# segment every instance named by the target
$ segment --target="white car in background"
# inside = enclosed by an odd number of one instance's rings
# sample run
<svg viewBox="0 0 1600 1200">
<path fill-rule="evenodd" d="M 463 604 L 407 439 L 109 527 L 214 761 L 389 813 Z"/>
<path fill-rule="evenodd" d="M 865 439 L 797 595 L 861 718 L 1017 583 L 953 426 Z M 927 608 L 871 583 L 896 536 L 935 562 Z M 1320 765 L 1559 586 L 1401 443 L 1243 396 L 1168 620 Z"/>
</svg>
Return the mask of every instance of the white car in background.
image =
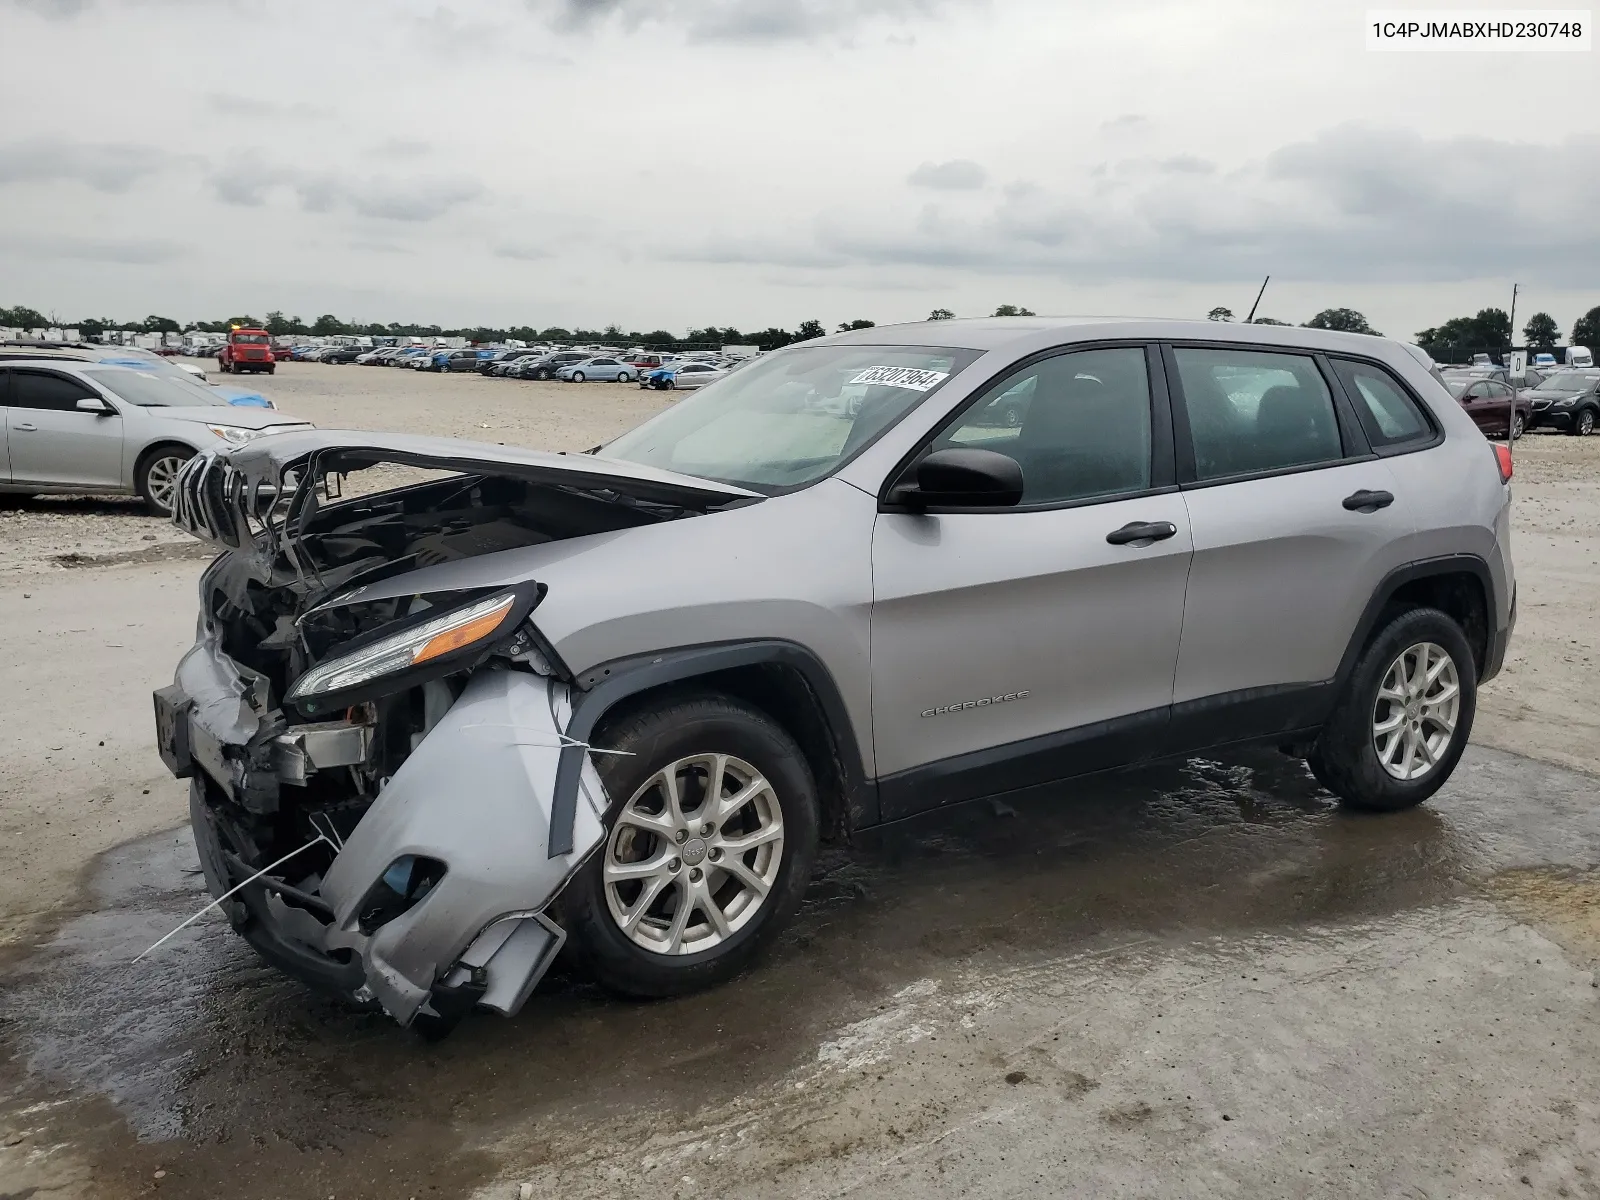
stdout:
<svg viewBox="0 0 1600 1200">
<path fill-rule="evenodd" d="M 220 445 L 239 446 L 269 431 L 310 429 L 313 425 L 267 408 L 229 406 L 211 388 L 189 380 L 118 365 L 40 356 L 36 359 L 23 356 L 0 359 L 0 407 L 8 456 L 0 458 L 0 492 L 28 494 L 81 493 L 138 494 L 158 516 L 170 513 L 174 481 L 181 466 L 197 453 Z"/>
</svg>

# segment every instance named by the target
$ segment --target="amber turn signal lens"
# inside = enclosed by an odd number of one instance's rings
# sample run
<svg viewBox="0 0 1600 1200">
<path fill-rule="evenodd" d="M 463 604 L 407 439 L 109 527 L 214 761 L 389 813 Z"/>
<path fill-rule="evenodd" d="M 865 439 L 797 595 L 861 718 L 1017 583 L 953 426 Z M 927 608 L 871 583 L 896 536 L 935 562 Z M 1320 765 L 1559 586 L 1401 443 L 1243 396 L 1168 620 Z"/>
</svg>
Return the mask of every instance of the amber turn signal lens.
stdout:
<svg viewBox="0 0 1600 1200">
<path fill-rule="evenodd" d="M 503 605 L 465 624 L 438 634 L 420 647 L 414 654 L 412 661 L 415 665 L 468 646 L 488 636 L 500 627 L 509 613 L 515 597 L 507 597 Z"/>
</svg>

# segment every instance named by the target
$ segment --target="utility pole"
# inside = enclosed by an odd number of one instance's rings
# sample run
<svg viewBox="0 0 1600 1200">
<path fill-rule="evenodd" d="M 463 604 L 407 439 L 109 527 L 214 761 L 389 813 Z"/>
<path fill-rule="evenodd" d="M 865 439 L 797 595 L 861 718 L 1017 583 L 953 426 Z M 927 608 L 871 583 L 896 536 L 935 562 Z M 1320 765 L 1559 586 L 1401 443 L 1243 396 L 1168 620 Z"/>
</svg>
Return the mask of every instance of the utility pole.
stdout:
<svg viewBox="0 0 1600 1200">
<path fill-rule="evenodd" d="M 1515 323 L 1516 300 L 1520 284 L 1514 283 L 1510 312 L 1510 330 L 1508 338 L 1509 343 L 1508 348 L 1514 347 L 1516 338 Z"/>
<path fill-rule="evenodd" d="M 1253 305 L 1249 312 L 1245 323 L 1251 323 L 1254 317 L 1261 298 L 1270 279 L 1270 273 L 1264 280 Z"/>
</svg>

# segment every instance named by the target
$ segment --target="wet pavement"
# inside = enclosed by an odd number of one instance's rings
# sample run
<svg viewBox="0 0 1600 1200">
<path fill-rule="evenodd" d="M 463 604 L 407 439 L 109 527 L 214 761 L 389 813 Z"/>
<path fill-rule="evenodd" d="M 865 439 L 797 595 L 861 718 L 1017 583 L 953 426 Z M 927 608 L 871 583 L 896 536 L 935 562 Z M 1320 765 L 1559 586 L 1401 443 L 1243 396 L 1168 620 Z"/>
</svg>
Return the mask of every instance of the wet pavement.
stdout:
<svg viewBox="0 0 1600 1200">
<path fill-rule="evenodd" d="M 620 1003 L 557 970 L 515 1021 L 473 1017 L 444 1043 L 427 1046 L 383 1017 L 345 1012 L 269 970 L 213 915 L 137 965 L 130 960 L 207 900 L 186 830 L 146 839 L 102 857 L 84 911 L 9 970 L 0 1005 L 0 1196 L 514 1196 L 520 1179 L 541 1195 L 755 1195 L 1096 1194 L 1342 1194 L 1347 1191 L 1600 1196 L 1600 997 L 1592 973 L 1600 947 L 1600 780 L 1476 747 L 1429 806 L 1384 818 L 1342 814 L 1297 763 L 1272 753 L 1159 768 L 948 811 L 871 836 L 829 860 L 798 920 L 760 967 L 714 993 L 654 1004 Z"/>
</svg>

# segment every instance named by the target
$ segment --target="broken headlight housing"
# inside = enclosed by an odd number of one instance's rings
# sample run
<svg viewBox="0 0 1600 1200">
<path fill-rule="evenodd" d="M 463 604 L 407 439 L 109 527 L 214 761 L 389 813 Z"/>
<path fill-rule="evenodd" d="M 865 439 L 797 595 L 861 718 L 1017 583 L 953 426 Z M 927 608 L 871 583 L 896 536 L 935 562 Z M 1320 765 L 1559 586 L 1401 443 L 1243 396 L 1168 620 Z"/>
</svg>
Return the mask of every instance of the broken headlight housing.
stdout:
<svg viewBox="0 0 1600 1200">
<path fill-rule="evenodd" d="M 400 681 L 391 677 L 404 675 L 406 684 L 415 681 L 414 673 L 420 670 L 431 676 L 458 669 L 492 648 L 500 638 L 517 627 L 532 607 L 535 597 L 513 589 L 408 624 L 400 631 L 359 639 L 340 648 L 340 652 L 306 671 L 290 686 L 286 699 L 306 712 L 313 712 L 339 704 L 348 703 L 376 690 L 385 691 Z"/>
</svg>

